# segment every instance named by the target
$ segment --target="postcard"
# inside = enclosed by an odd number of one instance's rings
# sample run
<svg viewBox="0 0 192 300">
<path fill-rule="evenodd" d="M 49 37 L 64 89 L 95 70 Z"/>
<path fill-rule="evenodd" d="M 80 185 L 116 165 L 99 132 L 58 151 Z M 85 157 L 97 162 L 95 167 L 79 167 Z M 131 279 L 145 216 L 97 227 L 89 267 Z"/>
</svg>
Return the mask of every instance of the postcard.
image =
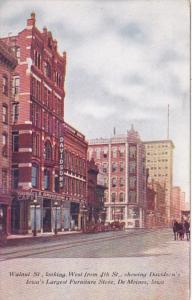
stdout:
<svg viewBox="0 0 192 300">
<path fill-rule="evenodd" d="M 190 300 L 190 103 L 190 2 L 182 0 L 141 0 L 135 1 L 63 0 L 5 0 L 0 3 L 0 205 L 0 298 L 8 300 L 68 300 L 114 299 L 123 300 Z"/>
</svg>

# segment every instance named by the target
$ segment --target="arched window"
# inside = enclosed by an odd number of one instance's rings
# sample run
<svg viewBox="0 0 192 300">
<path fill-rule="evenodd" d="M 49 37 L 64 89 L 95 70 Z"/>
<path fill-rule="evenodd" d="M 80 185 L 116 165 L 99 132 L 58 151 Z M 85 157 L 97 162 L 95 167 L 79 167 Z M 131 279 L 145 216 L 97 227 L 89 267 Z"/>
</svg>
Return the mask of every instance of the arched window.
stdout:
<svg viewBox="0 0 192 300">
<path fill-rule="evenodd" d="M 46 141 L 45 143 L 44 152 L 46 161 L 47 160 L 51 160 L 52 158 L 52 147 L 50 142 L 48 141 Z"/>
<path fill-rule="evenodd" d="M 33 163 L 32 166 L 32 187 L 38 187 L 38 185 L 39 179 L 38 181 L 39 177 L 39 170 L 38 165 Z"/>
</svg>

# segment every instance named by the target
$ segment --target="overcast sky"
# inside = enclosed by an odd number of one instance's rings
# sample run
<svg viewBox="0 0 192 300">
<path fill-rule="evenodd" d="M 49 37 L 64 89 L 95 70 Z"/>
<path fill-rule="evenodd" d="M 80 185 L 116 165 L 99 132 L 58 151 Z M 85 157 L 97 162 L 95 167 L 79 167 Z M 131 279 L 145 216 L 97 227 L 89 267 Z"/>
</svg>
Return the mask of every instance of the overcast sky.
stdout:
<svg viewBox="0 0 192 300">
<path fill-rule="evenodd" d="M 189 191 L 189 42 L 189 9 L 187 0 L 150 0 L 88 1 L 84 0 L 74 1 L 46 1 L 0 0 L 0 31 L 2 36 L 10 33 L 15 34 L 23 29 L 26 24 L 26 20 L 32 11 L 36 12 L 37 27 L 41 30 L 46 25 L 58 41 L 59 51 L 67 51 L 67 62 L 65 110 L 65 120 L 85 134 L 87 139 L 99 137 L 109 137 L 113 132 L 113 127 L 116 127 L 116 133 L 125 133 L 133 123 L 143 140 L 167 139 L 167 106 L 170 105 L 170 137 L 175 144 L 174 157 L 174 185 L 179 185 L 188 195 Z"/>
</svg>

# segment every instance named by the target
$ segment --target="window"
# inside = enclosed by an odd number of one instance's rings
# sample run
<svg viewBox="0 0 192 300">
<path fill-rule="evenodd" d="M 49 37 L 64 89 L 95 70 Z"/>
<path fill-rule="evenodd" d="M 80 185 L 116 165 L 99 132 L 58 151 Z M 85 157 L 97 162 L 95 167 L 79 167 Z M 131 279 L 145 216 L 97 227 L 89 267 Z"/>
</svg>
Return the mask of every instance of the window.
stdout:
<svg viewBox="0 0 192 300">
<path fill-rule="evenodd" d="M 20 85 L 20 77 L 18 76 L 14 76 L 13 79 L 12 92 L 13 96 L 17 95 L 19 93 Z"/>
<path fill-rule="evenodd" d="M 103 173 L 107 173 L 107 163 L 104 163 L 103 166 Z"/>
<path fill-rule="evenodd" d="M 54 184 L 55 188 L 55 192 L 57 192 L 58 194 L 59 190 L 59 176 L 57 172 L 55 175 Z"/>
<path fill-rule="evenodd" d="M 33 155 L 35 156 L 39 156 L 39 135 L 33 132 L 32 139 L 32 143 Z"/>
<path fill-rule="evenodd" d="M 111 196 L 111 202 L 115 202 L 116 200 L 116 193 L 112 193 Z"/>
<path fill-rule="evenodd" d="M 124 171 L 124 163 L 122 162 L 120 162 L 120 172 Z"/>
<path fill-rule="evenodd" d="M 117 149 L 115 148 L 112 149 L 113 158 L 116 158 L 117 156 Z"/>
<path fill-rule="evenodd" d="M 32 167 L 32 187 L 38 187 L 38 166 L 35 164 L 33 164 Z"/>
<path fill-rule="evenodd" d="M 44 150 L 45 152 L 45 159 L 47 160 L 51 160 L 52 158 L 52 147 L 50 142 L 48 140 L 45 144 Z"/>
<path fill-rule="evenodd" d="M 41 56 L 36 50 L 34 56 L 34 60 L 35 66 L 37 66 L 40 70 L 41 66 Z"/>
<path fill-rule="evenodd" d="M 136 163 L 133 161 L 130 162 L 129 171 L 131 173 L 135 173 L 136 171 Z"/>
<path fill-rule="evenodd" d="M 115 178 L 116 177 L 112 178 L 112 187 L 116 187 L 117 183 L 117 179 Z"/>
<path fill-rule="evenodd" d="M 119 200 L 120 202 L 124 202 L 124 193 L 122 191 L 119 195 Z"/>
<path fill-rule="evenodd" d="M 44 189 L 46 190 L 50 190 L 50 180 L 51 182 L 50 178 L 51 180 L 50 175 L 50 171 L 47 169 L 45 169 L 44 172 Z"/>
<path fill-rule="evenodd" d="M 8 178 L 7 177 L 8 173 L 7 169 L 2 169 L 2 189 L 3 193 L 6 193 L 8 190 Z"/>
<path fill-rule="evenodd" d="M 104 177 L 104 186 L 107 187 L 108 185 L 108 178 L 106 177 Z"/>
<path fill-rule="evenodd" d="M 124 178 L 121 177 L 119 181 L 119 183 L 121 187 L 124 186 Z"/>
<path fill-rule="evenodd" d="M 13 106 L 13 123 L 16 123 L 18 119 L 19 113 L 19 103 L 14 103 Z"/>
<path fill-rule="evenodd" d="M 19 178 L 19 170 L 18 165 L 14 166 L 12 168 L 12 187 L 13 189 L 17 189 L 18 188 Z"/>
<path fill-rule="evenodd" d="M 2 155 L 5 157 L 7 157 L 8 153 L 8 138 L 7 133 L 3 133 L 2 136 L 2 145 L 3 143 L 2 151 Z"/>
<path fill-rule="evenodd" d="M 8 122 L 8 109 L 7 105 L 3 104 L 3 108 L 2 106 L 3 112 L 1 113 L 3 113 L 2 117 L 4 125 L 5 124 L 9 123 Z"/>
<path fill-rule="evenodd" d="M 18 132 L 13 132 L 12 138 L 12 142 L 13 152 L 18 152 L 19 148 L 19 136 Z"/>
<path fill-rule="evenodd" d="M 44 72 L 45 76 L 47 76 L 50 80 L 51 78 L 51 67 L 49 63 L 48 62 L 44 62 Z"/>
<path fill-rule="evenodd" d="M 2 88 L 3 92 L 4 95 L 8 96 L 8 78 L 5 76 L 3 76 L 3 84 Z"/>
<path fill-rule="evenodd" d="M 116 163 L 112 163 L 112 172 L 115 172 L 117 168 L 117 167 Z"/>
</svg>

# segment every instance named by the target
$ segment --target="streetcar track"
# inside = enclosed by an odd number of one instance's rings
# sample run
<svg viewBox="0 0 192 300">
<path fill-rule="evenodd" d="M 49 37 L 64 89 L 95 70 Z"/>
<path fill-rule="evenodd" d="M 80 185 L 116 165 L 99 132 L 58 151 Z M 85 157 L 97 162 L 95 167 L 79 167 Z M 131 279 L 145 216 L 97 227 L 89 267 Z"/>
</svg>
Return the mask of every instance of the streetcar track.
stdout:
<svg viewBox="0 0 192 300">
<path fill-rule="evenodd" d="M 37 251 L 42 249 L 42 247 L 40 247 L 33 249 L 29 249 L 23 250 L 23 251 L 21 255 L 14 256 L 12 257 L 8 257 L 10 256 L 17 253 L 22 251 L 22 250 L 15 251 L 8 253 L 5 254 L 5 258 L 4 256 L 1 260 L 2 261 L 14 259 L 28 257 L 35 255 L 49 253 L 56 251 L 68 249 L 76 247 L 76 246 L 79 247 L 90 244 L 90 243 L 94 242 L 98 242 L 98 243 L 106 241 L 110 241 L 118 239 L 122 239 L 126 238 L 131 235 L 138 235 L 142 233 L 140 232 L 129 232 L 129 233 L 117 236 L 108 237 L 89 239 L 85 239 L 80 241 L 74 242 L 68 245 L 64 245 L 60 243 L 60 244 L 49 246 L 49 249 L 45 249 L 42 251 Z M 145 229 L 145 233 L 148 233 L 152 231 L 153 230 L 148 230 L 147 232 Z M 25 252 L 30 252 L 28 251 L 35 251 L 32 253 L 27 253 Z"/>
</svg>

